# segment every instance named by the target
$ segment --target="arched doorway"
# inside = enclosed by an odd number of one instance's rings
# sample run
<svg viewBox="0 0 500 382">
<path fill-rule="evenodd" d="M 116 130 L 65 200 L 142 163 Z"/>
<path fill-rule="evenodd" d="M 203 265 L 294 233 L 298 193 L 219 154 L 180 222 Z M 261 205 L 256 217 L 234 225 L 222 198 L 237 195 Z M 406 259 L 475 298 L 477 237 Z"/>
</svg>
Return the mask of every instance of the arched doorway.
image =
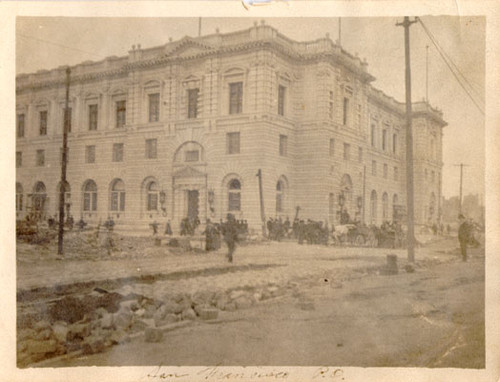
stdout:
<svg viewBox="0 0 500 382">
<path fill-rule="evenodd" d="M 39 220 L 41 219 L 45 219 L 46 211 L 47 197 L 45 183 L 38 181 L 33 188 L 31 212 L 35 219 Z"/>
<path fill-rule="evenodd" d="M 340 188 L 339 200 L 340 220 L 341 224 L 346 224 L 354 217 L 353 194 L 353 187 L 352 180 L 349 174 L 344 174 L 341 179 Z"/>
</svg>

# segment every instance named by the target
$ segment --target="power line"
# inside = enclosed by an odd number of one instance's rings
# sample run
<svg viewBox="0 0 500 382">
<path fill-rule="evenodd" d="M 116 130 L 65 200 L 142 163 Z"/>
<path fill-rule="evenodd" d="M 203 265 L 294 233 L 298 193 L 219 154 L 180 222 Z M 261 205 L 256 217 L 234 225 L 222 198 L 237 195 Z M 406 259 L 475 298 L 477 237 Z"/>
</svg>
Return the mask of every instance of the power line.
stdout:
<svg viewBox="0 0 500 382">
<path fill-rule="evenodd" d="M 67 49 L 76 51 L 90 55 L 91 55 L 100 59 L 102 59 L 102 57 L 90 52 L 85 51 L 77 48 L 71 47 L 68 46 L 63 44 L 34 37 L 21 34 L 18 33 L 17 36 L 27 39 L 29 39 L 49 44 L 61 47 Z"/>
<path fill-rule="evenodd" d="M 460 70 L 458 67 L 451 58 L 446 52 L 440 45 L 435 37 L 432 33 L 425 25 L 421 19 L 419 19 L 419 21 L 431 40 L 435 45 L 439 52 L 440 52 L 444 55 L 447 60 L 453 67 L 467 84 L 473 92 L 477 93 L 476 94 L 481 100 L 484 104 L 484 96 L 474 87 Z"/>
<path fill-rule="evenodd" d="M 485 115 L 485 113 L 481 106 L 477 102 L 471 94 L 469 90 L 465 87 L 462 81 L 454 70 L 453 65 L 456 69 L 462 76 L 470 87 L 473 89 L 469 82 L 465 78 L 458 69 L 451 59 L 447 57 L 446 53 L 442 49 L 437 42 L 437 41 L 423 23 L 420 18 L 417 18 L 424 30 L 427 34 L 431 41 L 435 46 L 442 58 L 459 84 L 463 89 L 477 108 L 482 113 L 480 114 Z"/>
</svg>

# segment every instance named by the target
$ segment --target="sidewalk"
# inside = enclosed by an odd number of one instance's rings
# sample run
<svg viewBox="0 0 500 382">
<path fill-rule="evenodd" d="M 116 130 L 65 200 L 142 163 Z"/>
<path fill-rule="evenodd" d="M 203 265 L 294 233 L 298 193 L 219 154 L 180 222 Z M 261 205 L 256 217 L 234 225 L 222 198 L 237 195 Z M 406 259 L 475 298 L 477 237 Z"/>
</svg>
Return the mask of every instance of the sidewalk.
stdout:
<svg viewBox="0 0 500 382">
<path fill-rule="evenodd" d="M 243 286 L 247 284 L 278 283 L 297 278 L 326 275 L 333 270 L 381 266 L 385 264 L 387 254 L 397 254 L 400 265 L 406 263 L 406 251 L 401 249 L 328 247 L 316 245 L 300 245 L 290 242 L 283 243 L 269 242 L 237 247 L 234 263 L 230 264 L 225 258 L 226 248 L 222 247 L 218 252 L 199 253 L 172 251 L 168 246 L 154 247 L 152 239 L 150 247 L 109 256 L 105 253 L 100 257 L 83 256 L 75 257 L 68 253 L 65 260 L 55 260 L 55 248 L 41 249 L 25 244 L 19 244 L 17 251 L 17 290 L 23 290 L 84 282 L 110 280 L 126 278 L 144 278 L 148 276 L 167 275 L 183 271 L 187 275 L 180 280 L 166 280 L 156 282 L 192 289 L 193 277 L 188 277 L 190 272 L 214 269 L 214 275 L 202 275 L 203 282 L 222 287 Z M 427 247 L 416 248 L 416 262 L 437 259 L 447 261 L 457 257 L 449 251 L 438 253 Z M 251 265 L 261 265 L 261 268 L 252 270 Z M 231 269 L 237 270 L 237 278 L 233 272 L 227 273 Z M 454 246 L 451 241 L 445 245 L 450 248 Z"/>
</svg>

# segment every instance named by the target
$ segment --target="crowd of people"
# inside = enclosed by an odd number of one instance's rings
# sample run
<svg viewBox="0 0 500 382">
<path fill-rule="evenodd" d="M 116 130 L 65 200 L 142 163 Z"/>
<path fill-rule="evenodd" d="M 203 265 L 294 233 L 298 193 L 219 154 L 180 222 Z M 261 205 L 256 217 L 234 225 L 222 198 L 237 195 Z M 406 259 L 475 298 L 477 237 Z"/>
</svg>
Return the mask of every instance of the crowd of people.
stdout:
<svg viewBox="0 0 500 382">
<path fill-rule="evenodd" d="M 266 223 L 267 233 L 270 240 L 280 241 L 285 238 L 298 240 L 299 244 L 303 244 L 305 242 L 309 244 L 327 244 L 329 233 L 328 223 L 323 224 L 321 221 L 315 221 L 308 219 L 306 221 L 296 218 L 292 224 L 288 217 L 284 220 L 280 217 L 275 219 L 270 217 Z"/>
</svg>

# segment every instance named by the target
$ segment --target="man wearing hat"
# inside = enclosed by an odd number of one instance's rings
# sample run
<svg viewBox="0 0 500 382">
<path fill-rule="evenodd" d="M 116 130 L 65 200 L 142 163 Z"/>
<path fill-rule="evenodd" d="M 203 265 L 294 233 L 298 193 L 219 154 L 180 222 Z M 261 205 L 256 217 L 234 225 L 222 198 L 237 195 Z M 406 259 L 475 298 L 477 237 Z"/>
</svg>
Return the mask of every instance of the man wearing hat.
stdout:
<svg viewBox="0 0 500 382">
<path fill-rule="evenodd" d="M 467 244 L 469 240 L 470 233 L 470 229 L 469 224 L 465 218 L 463 214 L 459 214 L 458 218 L 459 220 L 458 238 L 460 245 L 462 257 L 463 262 L 467 261 Z"/>
<path fill-rule="evenodd" d="M 227 222 L 223 223 L 222 229 L 224 240 L 228 247 L 228 255 L 227 255 L 229 262 L 233 262 L 233 254 L 236 246 L 236 242 L 238 238 L 238 232 L 234 215 L 228 212 L 227 217 Z"/>
</svg>

